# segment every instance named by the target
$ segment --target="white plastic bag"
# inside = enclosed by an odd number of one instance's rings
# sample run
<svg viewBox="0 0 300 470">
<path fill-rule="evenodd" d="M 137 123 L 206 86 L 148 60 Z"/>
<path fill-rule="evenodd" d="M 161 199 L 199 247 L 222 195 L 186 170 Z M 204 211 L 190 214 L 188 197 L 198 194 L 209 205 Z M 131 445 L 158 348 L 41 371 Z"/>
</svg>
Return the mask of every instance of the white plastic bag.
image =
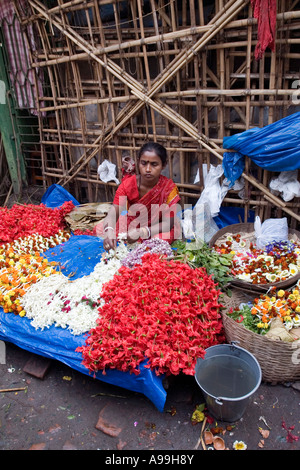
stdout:
<svg viewBox="0 0 300 470">
<path fill-rule="evenodd" d="M 211 216 L 209 208 L 207 204 L 199 204 L 197 203 L 193 209 L 185 209 L 180 215 L 180 221 L 184 236 L 187 239 L 195 239 L 203 241 L 206 243 L 208 243 L 212 237 L 219 229 L 217 225 Z"/>
<path fill-rule="evenodd" d="M 256 244 L 259 249 L 263 249 L 268 243 L 284 241 L 288 241 L 288 226 L 286 217 L 279 219 L 270 218 L 261 223 L 260 217 L 256 216 L 254 225 L 256 240 Z"/>
<path fill-rule="evenodd" d="M 115 165 L 107 160 L 105 160 L 99 165 L 98 169 L 98 173 L 100 180 L 104 182 L 115 181 L 116 183 L 117 184 L 121 184 L 120 183 L 116 176 L 116 165 Z"/>
<path fill-rule="evenodd" d="M 292 170 L 290 171 L 285 171 L 281 172 L 277 178 L 273 178 L 270 182 L 269 186 L 273 193 L 278 196 L 280 193 L 283 199 L 286 202 L 291 200 L 295 197 L 300 197 L 300 184 L 298 180 L 298 170 Z"/>
<path fill-rule="evenodd" d="M 194 239 L 195 237 L 193 222 L 193 210 L 191 209 L 185 209 L 185 210 L 178 214 L 176 215 L 179 217 L 182 230 L 183 234 L 186 239 Z"/>
<path fill-rule="evenodd" d="M 215 166 L 211 165 L 210 169 L 205 179 L 205 186 L 203 191 L 196 205 L 198 204 L 207 204 L 210 211 L 211 217 L 215 217 L 219 214 L 220 208 L 222 201 L 228 190 L 228 187 L 224 185 L 221 187 L 220 183 L 220 179 L 224 171 L 222 165 Z"/>
</svg>

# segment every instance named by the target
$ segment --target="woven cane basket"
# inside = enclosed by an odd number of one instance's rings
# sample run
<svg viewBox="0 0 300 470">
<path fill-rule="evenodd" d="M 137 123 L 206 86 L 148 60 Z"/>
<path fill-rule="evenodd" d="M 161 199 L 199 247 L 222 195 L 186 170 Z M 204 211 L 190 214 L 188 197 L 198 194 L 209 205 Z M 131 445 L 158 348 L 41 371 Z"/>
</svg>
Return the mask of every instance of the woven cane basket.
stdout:
<svg viewBox="0 0 300 470">
<path fill-rule="evenodd" d="M 268 291 L 272 285 L 279 289 L 286 289 L 290 287 L 296 283 L 300 277 L 300 272 L 298 274 L 290 278 L 280 282 L 263 284 L 253 284 L 249 282 L 237 279 L 232 280 L 230 285 L 238 287 L 248 292 L 259 293 L 263 293 Z M 251 241 L 255 241 L 254 223 L 240 223 L 226 226 L 219 230 L 210 240 L 209 245 L 211 247 L 218 242 L 218 240 L 226 234 L 231 234 L 246 233 Z M 292 239 L 300 241 L 300 232 L 296 230 L 289 230 L 289 239 Z"/>
<path fill-rule="evenodd" d="M 247 295 L 242 291 L 233 290 L 233 294 L 230 298 L 225 295 L 223 303 L 225 307 L 222 312 L 222 317 L 227 343 L 236 342 L 238 346 L 242 347 L 254 355 L 261 367 L 262 373 L 262 381 L 269 383 L 280 383 L 300 380 L 300 339 L 292 343 L 288 342 L 271 340 L 262 335 L 260 335 L 245 328 L 242 324 L 235 321 L 226 314 L 232 308 L 238 307 L 243 302 L 247 302 L 250 300 L 254 300 L 254 296 Z"/>
</svg>

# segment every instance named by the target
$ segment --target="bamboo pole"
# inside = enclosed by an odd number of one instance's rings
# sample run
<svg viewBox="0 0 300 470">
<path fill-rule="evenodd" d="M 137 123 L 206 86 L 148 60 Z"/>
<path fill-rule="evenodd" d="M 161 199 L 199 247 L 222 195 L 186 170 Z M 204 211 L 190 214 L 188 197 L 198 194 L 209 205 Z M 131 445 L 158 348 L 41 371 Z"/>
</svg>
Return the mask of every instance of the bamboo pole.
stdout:
<svg viewBox="0 0 300 470">
<path fill-rule="evenodd" d="M 213 89 L 198 89 L 180 90 L 169 92 L 159 92 L 156 94 L 157 98 L 192 97 L 196 97 L 204 95 L 208 97 L 221 96 L 250 97 L 269 95 L 270 96 L 280 96 L 287 97 L 292 96 L 296 88 L 286 89 Z M 71 102 L 75 99 L 69 98 L 65 98 L 64 100 L 70 103 L 53 106 L 40 106 L 40 112 L 48 112 L 87 106 L 94 104 L 117 103 L 122 102 L 126 103 L 130 100 L 137 101 L 138 97 L 130 95 L 126 95 L 121 97 L 87 99 L 86 98 L 79 101 Z M 239 103 L 240 107 L 244 105 L 243 103 Z M 251 105 L 257 106 L 256 102 Z M 273 106 L 272 102 L 267 105 Z M 206 105 L 211 106 L 212 102 Z M 216 106 L 220 106 L 217 102 Z M 223 106 L 227 106 L 225 102 Z"/>
<path fill-rule="evenodd" d="M 185 38 L 190 41 L 189 36 L 204 34 L 212 28 L 208 25 L 201 26 L 175 31 L 161 35 L 156 35 L 142 39 L 134 40 L 119 44 L 118 43 L 106 47 L 98 48 L 93 53 L 100 55 L 109 54 L 113 52 L 140 46 L 144 44 L 152 44 L 168 42 L 172 42 L 178 39 Z M 31 63 L 33 67 L 40 67 L 59 64 L 75 60 L 84 60 L 90 57 L 88 53 L 81 52 L 73 55 L 61 58 L 50 59 L 46 61 L 35 62 Z M 241 28 L 257 24 L 257 20 L 254 18 L 250 18 L 243 20 L 239 20 L 233 21 L 224 26 L 225 29 L 236 28 Z M 282 19 L 286 21 L 295 18 L 300 18 L 300 9 L 299 11 L 282 13 L 277 14 L 277 20 Z M 220 44 L 215 47 L 222 47 Z M 291 38 L 287 41 L 293 41 Z M 297 39 L 293 40 L 298 43 Z M 212 49 L 215 46 L 211 46 Z"/>
</svg>

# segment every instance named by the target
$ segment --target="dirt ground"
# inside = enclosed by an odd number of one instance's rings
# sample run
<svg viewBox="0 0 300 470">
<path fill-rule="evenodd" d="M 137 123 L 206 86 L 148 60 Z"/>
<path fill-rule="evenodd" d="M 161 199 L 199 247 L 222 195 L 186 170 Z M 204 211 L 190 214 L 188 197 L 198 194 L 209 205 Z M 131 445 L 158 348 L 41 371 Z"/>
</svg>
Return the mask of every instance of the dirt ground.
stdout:
<svg viewBox="0 0 300 470">
<path fill-rule="evenodd" d="M 203 446 L 199 439 L 203 423 L 192 424 L 192 416 L 196 406 L 204 402 L 201 390 L 193 377 L 177 376 L 169 385 L 165 407 L 163 412 L 157 410 L 151 401 L 142 395 L 119 387 L 102 382 L 72 369 L 60 362 L 51 360 L 44 378 L 38 378 L 24 371 L 26 364 L 34 357 L 45 360 L 10 343 L 5 343 L 6 355 L 5 364 L 0 364 L 0 450 L 101 450 L 104 459 L 108 450 L 115 455 L 137 455 L 137 451 L 164 451 L 168 454 L 177 451 L 184 455 L 187 451 L 197 459 L 201 450 L 216 450 L 211 446 Z M 300 382 L 291 384 L 277 385 L 262 384 L 250 399 L 245 412 L 241 419 L 233 423 L 215 422 L 206 422 L 206 429 L 217 430 L 224 441 L 227 449 L 233 450 L 234 441 L 243 441 L 247 446 L 247 450 L 300 450 Z M 21 387 L 21 390 L 4 391 Z"/>
</svg>

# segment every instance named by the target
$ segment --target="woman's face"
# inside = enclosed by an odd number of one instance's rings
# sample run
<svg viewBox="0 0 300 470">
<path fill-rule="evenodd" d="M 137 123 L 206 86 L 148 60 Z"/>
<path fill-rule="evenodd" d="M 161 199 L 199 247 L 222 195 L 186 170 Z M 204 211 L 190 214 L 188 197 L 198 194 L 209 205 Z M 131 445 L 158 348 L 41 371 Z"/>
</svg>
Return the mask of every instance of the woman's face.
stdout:
<svg viewBox="0 0 300 470">
<path fill-rule="evenodd" d="M 141 177 L 142 181 L 145 185 L 149 185 L 153 186 L 157 183 L 162 170 L 164 167 L 160 158 L 154 151 L 145 151 L 141 156 L 139 160 L 139 170 Z"/>
</svg>

